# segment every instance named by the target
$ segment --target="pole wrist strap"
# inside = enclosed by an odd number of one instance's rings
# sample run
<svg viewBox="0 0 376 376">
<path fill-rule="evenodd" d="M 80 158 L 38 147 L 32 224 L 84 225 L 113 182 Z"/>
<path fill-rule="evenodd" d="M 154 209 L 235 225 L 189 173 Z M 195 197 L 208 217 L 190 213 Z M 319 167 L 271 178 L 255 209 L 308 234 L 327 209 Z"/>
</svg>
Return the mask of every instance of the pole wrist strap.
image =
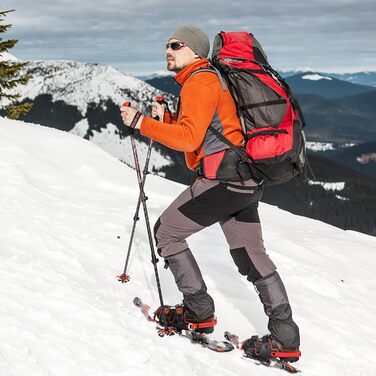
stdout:
<svg viewBox="0 0 376 376">
<path fill-rule="evenodd" d="M 130 125 L 130 126 L 133 130 L 135 128 L 138 121 L 142 114 L 138 111 L 137 112 L 134 117 Z"/>
</svg>

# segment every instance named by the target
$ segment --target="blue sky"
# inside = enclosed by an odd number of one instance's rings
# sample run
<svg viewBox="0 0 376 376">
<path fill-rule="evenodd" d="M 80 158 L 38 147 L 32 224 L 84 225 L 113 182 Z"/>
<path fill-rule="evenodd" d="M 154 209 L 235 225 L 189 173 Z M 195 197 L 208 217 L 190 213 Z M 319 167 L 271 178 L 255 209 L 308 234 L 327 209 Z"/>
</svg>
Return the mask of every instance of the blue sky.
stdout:
<svg viewBox="0 0 376 376">
<path fill-rule="evenodd" d="M 17 9 L 6 18 L 14 26 L 5 36 L 19 39 L 19 43 L 11 52 L 21 60 L 64 59 L 107 64 L 136 75 L 165 70 L 165 42 L 177 27 L 188 23 L 197 25 L 209 34 L 210 41 L 220 30 L 231 31 L 245 30 L 253 33 L 262 45 L 269 58 L 270 63 L 277 69 L 293 69 L 309 67 L 317 70 L 343 72 L 366 70 L 376 70 L 376 0 L 295 0 L 243 1 L 232 0 L 204 1 L 192 0 L 188 1 L 156 0 L 135 1 L 123 0 L 79 0 L 2 0 L 1 9 Z"/>
</svg>

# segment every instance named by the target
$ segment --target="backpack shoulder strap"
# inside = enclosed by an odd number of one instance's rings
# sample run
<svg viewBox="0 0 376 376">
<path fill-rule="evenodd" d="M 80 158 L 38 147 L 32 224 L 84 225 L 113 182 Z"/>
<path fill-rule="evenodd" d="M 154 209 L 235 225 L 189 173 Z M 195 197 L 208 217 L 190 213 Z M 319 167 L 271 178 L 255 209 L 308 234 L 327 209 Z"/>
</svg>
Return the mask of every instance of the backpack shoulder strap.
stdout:
<svg viewBox="0 0 376 376">
<path fill-rule="evenodd" d="M 191 73 L 190 77 L 196 74 L 203 72 L 210 72 L 216 74 L 221 84 L 222 90 L 225 91 L 227 90 L 227 85 L 224 79 L 218 69 L 214 67 L 214 66 L 210 64 L 211 65 L 207 68 L 200 68 L 195 71 Z"/>
</svg>

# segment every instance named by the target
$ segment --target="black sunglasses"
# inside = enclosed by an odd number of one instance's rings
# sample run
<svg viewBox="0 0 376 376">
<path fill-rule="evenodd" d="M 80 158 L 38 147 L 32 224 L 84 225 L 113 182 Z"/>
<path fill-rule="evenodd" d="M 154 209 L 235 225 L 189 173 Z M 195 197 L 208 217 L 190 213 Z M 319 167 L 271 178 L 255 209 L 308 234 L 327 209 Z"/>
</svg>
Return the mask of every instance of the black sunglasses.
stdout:
<svg viewBox="0 0 376 376">
<path fill-rule="evenodd" d="M 172 43 L 167 43 L 166 46 L 166 51 L 169 47 L 170 48 L 175 51 L 180 49 L 186 46 L 186 44 L 182 42 L 170 42 Z"/>
</svg>

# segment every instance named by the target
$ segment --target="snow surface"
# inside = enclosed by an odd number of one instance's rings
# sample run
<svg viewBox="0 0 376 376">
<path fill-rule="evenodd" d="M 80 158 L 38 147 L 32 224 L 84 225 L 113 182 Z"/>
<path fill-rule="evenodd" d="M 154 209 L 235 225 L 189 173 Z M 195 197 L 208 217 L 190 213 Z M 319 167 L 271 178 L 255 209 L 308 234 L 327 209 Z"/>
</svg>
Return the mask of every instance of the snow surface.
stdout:
<svg viewBox="0 0 376 376">
<path fill-rule="evenodd" d="M 167 372 L 177 376 L 196 375 L 204 376 L 223 375 L 281 375 L 281 371 L 265 368 L 243 360 L 239 351 L 220 354 L 192 345 L 178 336 L 160 338 L 132 303 L 133 297 L 138 295 L 155 308 L 159 305 L 144 223 L 140 220 L 128 271 L 132 281 L 127 284 L 118 283 L 115 276 L 122 272 L 138 193 L 135 172 L 87 140 L 55 129 L 0 118 L 0 227 L 0 375 L 65 376 L 126 376 L 163 375 Z M 294 215 L 262 202 L 260 209 L 266 246 L 270 255 L 277 265 L 288 291 L 296 322 L 300 325 L 302 341 L 302 357 L 297 365 L 306 375 L 351 376 L 368 376 L 374 373 L 373 359 L 376 346 L 376 327 L 373 320 L 376 315 L 376 238 L 364 234 L 342 230 L 318 221 Z M 209 290 L 216 302 L 216 312 L 219 322 L 213 337 L 220 338 L 225 330 L 236 332 L 242 337 L 265 333 L 267 320 L 254 289 L 236 270 L 219 226 L 213 226 L 191 237 L 189 243 L 201 267 Z M 155 222 L 160 214 L 185 187 L 149 174 L 146 185 L 151 222 Z M 166 304 L 178 303 L 181 297 L 176 288 L 170 271 L 163 269 L 160 261 L 159 269 Z"/>
<path fill-rule="evenodd" d="M 19 61 L 15 56 L 8 52 L 4 52 L 6 51 L 0 53 L 0 61 L 12 61 L 16 62 Z"/>
<path fill-rule="evenodd" d="M 333 143 L 325 142 L 320 142 L 306 141 L 306 147 L 308 150 L 315 151 L 322 151 L 335 150 Z"/>
<path fill-rule="evenodd" d="M 316 74 L 309 74 L 302 76 L 302 79 L 311 80 L 316 81 L 325 79 L 328 80 L 332 80 L 332 78 L 328 77 L 315 73 Z"/>
<path fill-rule="evenodd" d="M 309 185 L 319 185 L 323 186 L 324 189 L 328 191 L 332 191 L 343 190 L 345 186 L 345 182 L 326 182 L 314 181 L 310 180 L 308 181 Z"/>
<path fill-rule="evenodd" d="M 131 145 L 130 137 L 120 138 L 118 129 L 115 124 L 108 123 L 106 127 L 102 128 L 100 132 L 93 130 L 89 140 L 113 156 L 122 161 L 130 166 L 134 167 L 133 155 Z M 165 174 L 159 171 L 162 167 L 167 166 L 172 164 L 172 159 L 168 156 L 164 156 L 154 148 L 152 151 L 152 157 L 149 163 L 149 170 L 156 172 L 161 176 Z M 74 128 L 69 132 L 81 137 L 84 137 L 89 127 L 88 120 L 85 118 L 78 122 Z M 148 146 L 146 143 L 135 140 L 138 150 L 139 161 L 143 168 L 145 162 Z"/>
</svg>

